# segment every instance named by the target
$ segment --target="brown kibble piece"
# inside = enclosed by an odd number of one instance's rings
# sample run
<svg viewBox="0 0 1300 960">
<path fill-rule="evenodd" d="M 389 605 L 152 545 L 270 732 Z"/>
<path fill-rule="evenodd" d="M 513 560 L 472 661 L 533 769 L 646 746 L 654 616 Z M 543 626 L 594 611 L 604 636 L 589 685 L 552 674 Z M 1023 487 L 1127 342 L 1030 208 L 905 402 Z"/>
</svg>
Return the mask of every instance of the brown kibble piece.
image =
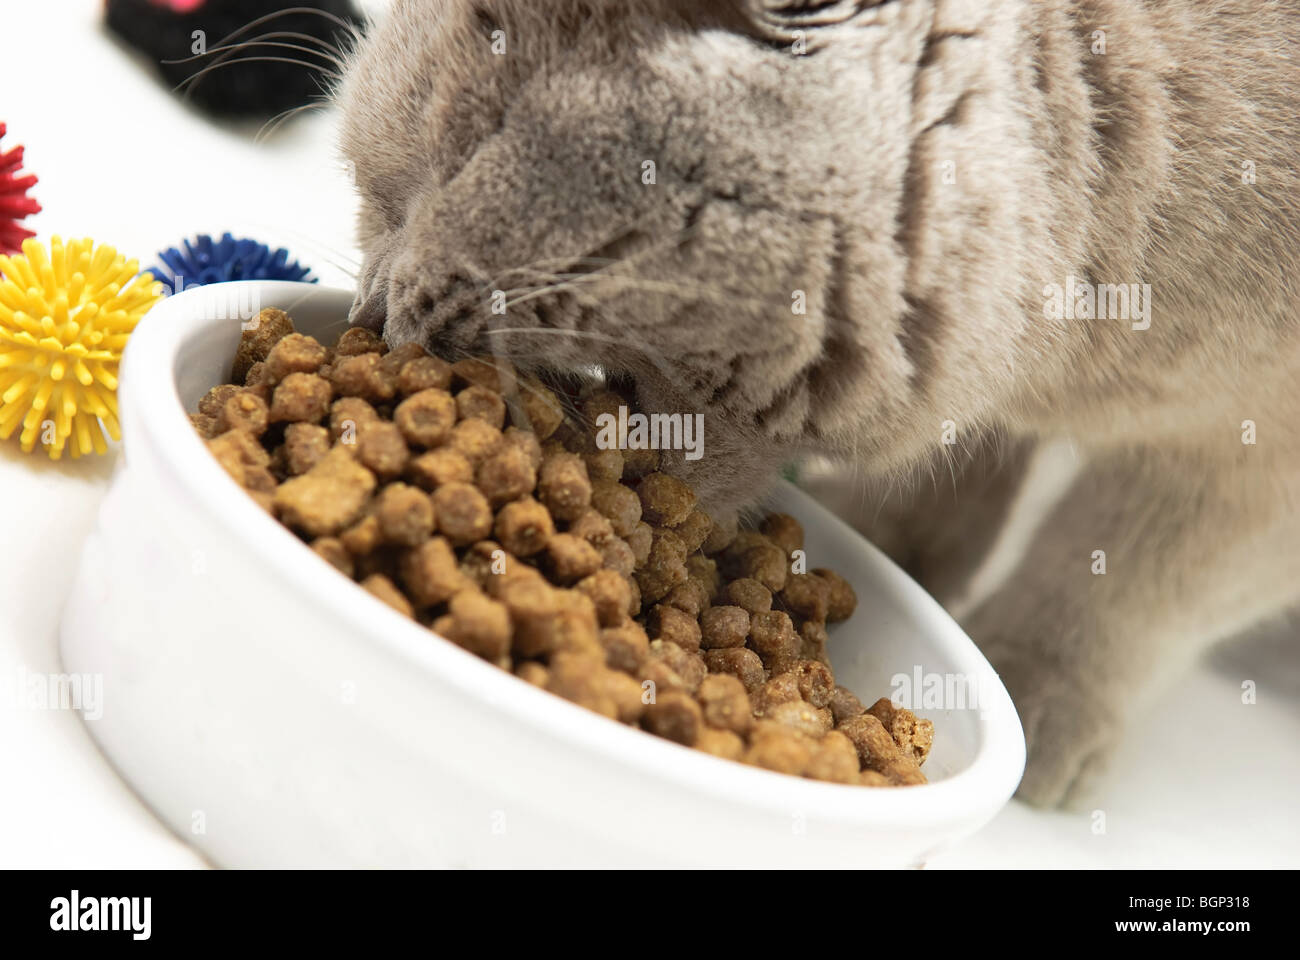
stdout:
<svg viewBox="0 0 1300 960">
<path fill-rule="evenodd" d="M 228 431 L 207 442 L 207 446 L 222 467 L 242 486 L 246 485 L 247 473 L 257 468 L 267 468 L 271 458 L 256 438 L 243 431 Z"/>
<path fill-rule="evenodd" d="M 635 567 L 635 557 L 630 546 L 623 539 L 616 537 L 612 537 L 599 545 L 597 549 L 601 554 L 603 566 L 614 571 L 627 578 L 632 578 Z"/>
<path fill-rule="evenodd" d="M 416 342 L 410 341 L 388 351 L 382 356 L 381 366 L 387 373 L 395 375 L 409 362 L 423 358 L 429 358 L 429 355 L 423 346 Z"/>
<path fill-rule="evenodd" d="M 811 760 L 805 772 L 806 776 L 816 779 L 847 784 L 859 783 L 860 763 L 856 749 L 850 739 L 839 731 L 832 730 L 827 732 L 813 745 Z"/>
<path fill-rule="evenodd" d="M 549 670 L 542 664 L 536 661 L 525 661 L 519 663 L 515 670 L 515 675 L 531 685 L 545 689 L 549 682 Z"/>
<path fill-rule="evenodd" d="M 582 459 L 577 454 L 561 453 L 544 458 L 539 474 L 537 489 L 538 499 L 545 504 L 556 521 L 569 522 L 577 519 L 591 502 L 592 488 Z"/>
<path fill-rule="evenodd" d="M 231 379 L 237 383 L 244 382 L 252 365 L 259 361 L 265 361 L 271 350 L 278 341 L 293 332 L 292 322 L 284 311 L 272 308 L 264 308 L 243 330 L 236 352 Z"/>
<path fill-rule="evenodd" d="M 460 566 L 461 572 L 487 594 L 495 599 L 501 599 L 496 588 L 496 582 L 507 574 L 518 559 L 510 556 L 497 541 L 483 540 L 468 548 L 462 556 Z"/>
<path fill-rule="evenodd" d="M 774 513 L 766 516 L 760 525 L 760 531 L 785 552 L 787 556 L 804 547 L 804 532 L 802 527 L 796 519 L 788 514 L 780 513 Z"/>
<path fill-rule="evenodd" d="M 904 708 L 896 707 L 889 698 L 880 698 L 866 711 L 877 718 L 890 735 L 903 754 L 912 758 L 918 766 L 924 763 L 933 742 L 933 722 L 928 720 L 917 718 L 913 712 Z"/>
<path fill-rule="evenodd" d="M 313 338 L 295 332 L 285 336 L 276 343 L 267 355 L 263 369 L 259 373 L 259 381 L 272 385 L 278 384 L 292 373 L 315 374 L 326 361 L 327 349 Z"/>
<path fill-rule="evenodd" d="M 515 654 L 522 656 L 541 656 L 551 653 L 556 647 L 559 610 L 556 591 L 539 576 L 521 575 L 523 571 L 532 569 L 525 567 L 512 568 L 508 566 L 507 572 L 492 584 L 496 597 L 507 607 L 514 630 L 513 647 Z"/>
<path fill-rule="evenodd" d="M 283 483 L 275 491 L 273 503 L 276 514 L 289 525 L 311 536 L 335 535 L 359 517 L 376 485 L 375 475 L 355 461 L 345 448 L 335 447 L 308 472 Z"/>
<path fill-rule="evenodd" d="M 456 402 L 449 393 L 436 389 L 428 389 L 415 394 L 402 401 L 395 409 L 393 421 L 409 443 L 418 447 L 427 448 L 436 447 L 448 440 L 456 422 Z"/>
<path fill-rule="evenodd" d="M 696 742 L 703 723 L 702 711 L 698 703 L 685 693 L 670 691 L 657 696 L 655 702 L 646 706 L 642 719 L 643 725 L 649 732 L 689 747 Z"/>
<path fill-rule="evenodd" d="M 649 658 L 663 660 L 682 679 L 688 692 L 694 693 L 708 673 L 707 667 L 702 657 L 697 653 L 686 651 L 672 641 L 652 640 L 649 649 Z"/>
<path fill-rule="evenodd" d="M 334 363 L 331 372 L 331 381 L 336 392 L 341 396 L 355 396 L 374 403 L 383 403 L 393 399 L 396 392 L 395 376 L 383 369 L 379 354 L 372 352 L 366 352 L 343 357 Z"/>
<path fill-rule="evenodd" d="M 455 546 L 466 546 L 487 537 L 491 533 L 493 524 L 493 513 L 486 498 L 473 484 L 451 483 L 440 487 L 431 493 L 438 530 Z"/>
<path fill-rule="evenodd" d="M 781 611 L 767 611 L 751 615 L 749 646 L 757 652 L 766 664 L 770 665 L 772 661 L 795 658 L 800 650 L 800 642 L 789 616 Z"/>
<path fill-rule="evenodd" d="M 285 466 L 290 474 L 296 476 L 307 472 L 318 463 L 330 450 L 330 433 L 325 427 L 314 424 L 298 422 L 289 424 L 285 431 L 284 446 Z"/>
<path fill-rule="evenodd" d="M 545 549 L 548 566 L 557 582 L 568 585 L 593 574 L 602 567 L 602 558 L 600 553 L 586 541 L 567 533 L 557 533 L 548 538 Z"/>
<path fill-rule="evenodd" d="M 659 451 L 654 449 L 625 449 L 624 454 L 624 466 L 623 481 L 629 483 L 634 482 L 659 469 L 661 460 Z"/>
<path fill-rule="evenodd" d="M 838 726 L 847 720 L 861 715 L 865 709 L 860 701 L 848 688 L 841 686 L 836 686 L 831 697 L 830 704 L 835 724 Z"/>
<path fill-rule="evenodd" d="M 411 547 L 416 546 L 429 538 L 433 531 L 435 522 L 434 508 L 429 496 L 418 488 L 402 483 L 392 483 L 383 488 L 375 501 L 373 509 L 384 542 L 391 545 Z"/>
<path fill-rule="evenodd" d="M 413 617 L 413 611 L 410 603 L 403 593 L 396 587 L 390 579 L 382 574 L 375 573 L 365 578 L 361 583 L 362 587 L 393 609 L 407 617 Z"/>
<path fill-rule="evenodd" d="M 656 472 L 646 475 L 639 483 L 636 491 L 642 506 L 642 517 L 652 525 L 673 527 L 684 522 L 695 508 L 696 500 L 694 492 L 679 479 L 670 475 Z"/>
<path fill-rule="evenodd" d="M 857 601 L 855 592 L 846 579 L 834 571 L 823 568 L 814 569 L 813 574 L 825 580 L 829 587 L 828 609 L 826 619 L 830 622 L 841 622 L 848 619 L 856 609 Z"/>
<path fill-rule="evenodd" d="M 664 598 L 662 602 L 680 610 L 697 620 L 710 606 L 709 593 L 701 581 L 689 575 L 686 581 L 672 589 Z M 629 557 L 631 552 L 628 547 Z"/>
<path fill-rule="evenodd" d="M 830 669 L 820 661 L 798 659 L 789 664 L 782 672 L 792 672 L 796 676 L 800 697 L 815 707 L 820 708 L 827 707 L 831 704 L 835 689 L 834 677 Z"/>
<path fill-rule="evenodd" d="M 593 485 L 603 482 L 611 482 L 616 483 L 621 478 L 624 460 L 622 452 L 616 448 L 611 449 L 600 449 L 582 455 L 588 471 L 588 475 Z"/>
<path fill-rule="evenodd" d="M 477 484 L 493 506 L 497 507 L 531 493 L 536 483 L 536 474 L 525 452 L 517 446 L 502 444 L 500 448 L 480 464 L 477 471 Z"/>
<path fill-rule="evenodd" d="M 701 621 L 702 636 L 701 645 L 708 649 L 744 647 L 750 628 L 750 615 L 739 606 L 721 605 L 711 607 L 702 614 Z"/>
<path fill-rule="evenodd" d="M 342 358 L 348 358 L 366 354 L 382 355 L 388 352 L 388 348 L 384 341 L 367 328 L 358 326 L 354 326 L 345 331 L 341 336 L 335 347 L 335 356 Z"/>
<path fill-rule="evenodd" d="M 678 585 L 686 581 L 688 574 L 685 564 L 685 549 L 680 539 L 667 530 L 657 530 L 654 534 L 650 551 L 645 563 L 638 568 L 635 575 L 642 595 L 643 603 L 656 603 Z"/>
<path fill-rule="evenodd" d="M 289 374 L 274 388 L 269 413 L 269 422 L 298 422 L 317 423 L 323 419 L 329 411 L 332 392 L 329 382 L 313 373 L 294 373 Z"/>
<path fill-rule="evenodd" d="M 245 386 L 250 387 L 257 387 L 268 384 L 270 379 L 267 370 L 267 364 L 263 361 L 256 361 L 249 369 L 244 381 Z"/>
<path fill-rule="evenodd" d="M 514 426 L 509 426 L 503 431 L 501 439 L 504 445 L 517 447 L 525 453 L 531 466 L 535 471 L 539 469 L 543 459 L 543 455 L 540 442 L 533 432 L 520 429 Z"/>
<path fill-rule="evenodd" d="M 603 668 L 599 658 L 592 654 L 563 651 L 553 655 L 550 664 L 550 675 L 547 687 L 549 691 L 588 709 L 612 719 L 618 719 L 619 710 L 604 676 Z"/>
<path fill-rule="evenodd" d="M 346 576 L 352 578 L 354 571 L 354 565 L 352 557 L 341 541 L 333 537 L 321 537 L 314 540 L 311 544 L 312 550 Z"/>
<path fill-rule="evenodd" d="M 210 439 L 218 435 L 217 430 L 217 421 L 215 417 L 210 416 L 200 413 L 187 415 L 191 424 L 202 438 L 206 439 Z"/>
<path fill-rule="evenodd" d="M 765 717 L 768 712 L 784 702 L 803 702 L 799 689 L 797 677 L 790 673 L 772 675 L 753 695 L 754 713 L 756 717 Z"/>
<path fill-rule="evenodd" d="M 330 431 L 336 442 L 354 446 L 357 441 L 357 432 L 361 424 L 378 420 L 379 415 L 370 403 L 358 397 L 346 397 L 334 401 L 330 409 Z"/>
<path fill-rule="evenodd" d="M 502 433 L 477 417 L 456 423 L 446 444 L 462 455 L 476 468 L 500 449 L 504 442 Z"/>
<path fill-rule="evenodd" d="M 762 584 L 755 580 L 747 578 L 742 578 L 730 582 L 723 591 L 728 602 L 742 608 L 751 614 L 770 611 L 772 604 L 772 593 Z"/>
<path fill-rule="evenodd" d="M 789 572 L 789 561 L 781 549 L 769 542 L 758 544 L 748 549 L 739 557 L 736 568 L 743 577 L 754 579 L 774 593 L 780 591 L 785 585 Z"/>
<path fill-rule="evenodd" d="M 519 426 L 529 426 L 539 439 L 544 440 L 552 436 L 564 421 L 564 407 L 554 393 L 535 379 L 527 378 L 519 382 L 519 400 L 526 423 Z"/>
<path fill-rule="evenodd" d="M 449 605 L 449 621 L 445 635 L 454 642 L 486 660 L 495 661 L 509 653 L 511 637 L 510 621 L 506 606 L 473 589 L 461 591 L 451 598 Z"/>
<path fill-rule="evenodd" d="M 457 413 L 460 420 L 478 418 L 499 430 L 503 428 L 505 419 L 505 403 L 500 394 L 483 386 L 473 385 L 459 392 L 456 396 Z"/>
<path fill-rule="evenodd" d="M 657 604 L 651 608 L 647 618 L 647 628 L 650 635 L 655 639 L 670 641 L 689 652 L 698 652 L 701 644 L 701 626 L 697 619 L 673 607 L 662 604 Z"/>
<path fill-rule="evenodd" d="M 724 673 L 712 673 L 702 680 L 695 695 L 702 708 L 704 721 L 711 726 L 742 734 L 748 731 L 753 721 L 751 704 L 743 683 L 735 676 Z"/>
<path fill-rule="evenodd" d="M 712 527 L 712 522 L 706 513 L 697 507 L 689 513 L 685 520 L 673 528 L 674 532 L 681 538 L 688 552 L 693 554 L 700 550 Z"/>
<path fill-rule="evenodd" d="M 223 384 L 210 389 L 199 402 L 198 412 L 215 420 L 219 418 L 226 401 L 231 397 L 240 392 L 240 387 L 234 384 Z"/>
<path fill-rule="evenodd" d="M 587 507 L 578 518 L 571 523 L 567 532 L 573 535 L 585 540 L 598 548 L 615 537 L 613 529 L 608 519 L 593 508 Z"/>
<path fill-rule="evenodd" d="M 465 576 L 460 571 L 456 556 L 447 540 L 439 535 L 404 553 L 401 563 L 401 580 L 417 606 L 431 606 L 443 603 L 468 585 Z"/>
<path fill-rule="evenodd" d="M 627 619 L 627 612 L 630 600 L 630 586 L 625 578 L 612 570 L 601 569 L 578 582 L 575 587 L 590 597 L 595 607 L 600 626 L 605 628 L 617 626 Z"/>
<path fill-rule="evenodd" d="M 641 683 L 646 697 L 651 701 L 661 693 L 670 692 L 688 692 L 685 680 L 670 667 L 664 660 L 647 657 L 634 674 Z"/>
<path fill-rule="evenodd" d="M 829 711 L 817 708 L 800 700 L 773 704 L 765 709 L 764 718 L 769 721 L 782 724 L 810 738 L 819 738 L 832 727 L 832 719 Z"/>
<path fill-rule="evenodd" d="M 712 601 L 719 593 L 722 583 L 722 579 L 717 567 L 716 561 L 697 553 L 687 557 L 686 564 L 688 575 L 693 579 L 698 580 L 705 589 L 707 597 Z"/>
<path fill-rule="evenodd" d="M 407 472 L 410 479 L 427 491 L 432 491 L 444 485 L 452 483 L 472 483 L 474 479 L 474 468 L 464 456 L 455 450 L 445 447 L 441 447 L 421 454 L 408 462 Z"/>
<path fill-rule="evenodd" d="M 902 753 L 890 734 L 875 716 L 868 712 L 846 720 L 836 727 L 855 744 L 862 766 L 888 774 L 895 763 L 903 759 Z"/>
<path fill-rule="evenodd" d="M 258 438 L 266 431 L 269 420 L 269 412 L 267 404 L 259 397 L 247 390 L 240 390 L 226 399 L 217 418 L 217 430 L 222 433 L 231 430 L 240 430 Z"/>
<path fill-rule="evenodd" d="M 634 491 L 620 483 L 606 480 L 591 484 L 590 500 L 592 507 L 609 519 L 615 533 L 621 537 L 627 537 L 633 533 L 641 522 L 642 514 L 641 500 Z M 651 530 L 647 524 L 647 533 Z"/>
<path fill-rule="evenodd" d="M 613 669 L 607 669 L 601 673 L 605 693 L 612 700 L 616 707 L 617 719 L 624 723 L 635 723 L 643 716 L 646 705 L 643 700 L 641 683 L 629 674 Z"/>
<path fill-rule="evenodd" d="M 653 528 L 643 522 L 638 522 L 630 534 L 622 535 L 632 550 L 637 566 L 645 564 L 649 556 L 653 543 Z"/>
<path fill-rule="evenodd" d="M 714 673 L 727 673 L 737 677 L 749 693 L 753 694 L 762 687 L 766 680 L 766 672 L 760 658 L 751 650 L 742 647 L 705 650 L 703 656 L 708 670 Z"/>
<path fill-rule="evenodd" d="M 556 615 L 552 628 L 556 650 L 576 652 L 598 656 L 604 652 L 598 636 L 598 623 L 594 605 L 590 598 L 579 591 L 567 589 L 556 589 L 554 593 L 556 608 Z"/>
<path fill-rule="evenodd" d="M 807 620 L 823 622 L 827 619 L 831 589 L 829 584 L 825 579 L 813 574 L 790 574 L 780 594 L 781 600 L 785 608 Z"/>
<path fill-rule="evenodd" d="M 637 623 L 626 621 L 620 625 L 603 629 L 599 633 L 599 641 L 605 652 L 606 662 L 611 668 L 630 673 L 635 672 L 646 660 L 649 654 L 650 642 L 644 629 Z"/>
<path fill-rule="evenodd" d="M 799 625 L 800 649 L 800 659 L 816 660 L 828 666 L 832 666 L 827 651 L 828 634 L 824 623 L 813 621 L 805 621 Z"/>
<path fill-rule="evenodd" d="M 355 559 L 367 556 L 380 547 L 383 542 L 383 535 L 377 518 L 373 512 L 368 512 L 362 518 L 339 534 L 339 539 Z"/>
<path fill-rule="evenodd" d="M 778 772 L 796 776 L 801 776 L 809 766 L 812 758 L 812 747 L 809 740 L 784 725 L 771 723 L 759 723 L 751 736 L 750 745 L 744 757 L 744 762 Z"/>
<path fill-rule="evenodd" d="M 515 380 L 515 372 L 509 360 L 493 357 L 471 357 L 459 361 L 451 366 L 454 381 L 462 383 L 467 386 L 480 385 L 499 394 L 507 392 L 512 386 Z"/>
<path fill-rule="evenodd" d="M 745 752 L 745 742 L 740 736 L 730 731 L 706 726 L 700 730 L 694 745 L 696 749 L 726 760 L 737 761 L 741 760 Z"/>
<path fill-rule="evenodd" d="M 452 379 L 451 366 L 439 358 L 430 356 L 425 356 L 405 362 L 400 368 L 396 382 L 398 392 L 404 397 L 408 397 L 427 389 L 438 389 L 444 391 L 449 391 Z"/>
<path fill-rule="evenodd" d="M 356 433 L 356 454 L 359 461 L 383 480 L 393 479 L 403 475 L 410 458 L 410 452 L 400 430 L 390 421 L 376 419 L 359 424 Z"/>
<path fill-rule="evenodd" d="M 542 550 L 555 532 L 554 524 L 547 509 L 531 497 L 505 504 L 497 516 L 494 529 L 495 535 L 511 553 L 521 557 L 533 556 Z"/>
</svg>

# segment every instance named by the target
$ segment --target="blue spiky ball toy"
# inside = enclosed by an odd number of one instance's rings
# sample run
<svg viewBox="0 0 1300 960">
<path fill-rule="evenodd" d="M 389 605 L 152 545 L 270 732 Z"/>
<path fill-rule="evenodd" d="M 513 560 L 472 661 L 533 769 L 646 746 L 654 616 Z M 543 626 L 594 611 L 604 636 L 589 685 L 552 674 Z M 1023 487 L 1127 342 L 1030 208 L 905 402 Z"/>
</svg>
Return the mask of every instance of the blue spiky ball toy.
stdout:
<svg viewBox="0 0 1300 960">
<path fill-rule="evenodd" d="M 173 247 L 159 253 L 163 266 L 152 268 L 150 272 L 164 284 L 164 293 L 171 294 L 189 287 L 239 280 L 277 280 L 318 282 L 309 269 L 289 260 L 289 251 L 283 248 L 274 250 L 256 240 L 245 238 L 237 239 L 227 231 L 218 242 L 205 233 L 183 241 L 183 250 Z"/>
</svg>

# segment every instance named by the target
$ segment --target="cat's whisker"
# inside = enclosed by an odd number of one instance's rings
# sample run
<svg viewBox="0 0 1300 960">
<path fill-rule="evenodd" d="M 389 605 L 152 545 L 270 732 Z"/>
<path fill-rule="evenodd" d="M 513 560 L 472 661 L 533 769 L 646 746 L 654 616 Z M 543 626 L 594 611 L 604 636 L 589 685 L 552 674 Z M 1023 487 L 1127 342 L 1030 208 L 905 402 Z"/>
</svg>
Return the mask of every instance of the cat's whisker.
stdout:
<svg viewBox="0 0 1300 960">
<path fill-rule="evenodd" d="M 297 14 L 319 16 L 331 21 L 351 36 L 354 42 L 361 40 L 361 31 L 356 25 L 327 11 L 311 7 L 292 7 L 271 12 L 253 20 L 218 41 L 217 46 L 224 46 L 251 30 L 285 16 Z"/>
<path fill-rule="evenodd" d="M 278 31 L 264 34 L 252 39 L 232 44 L 210 48 L 201 53 L 190 57 L 159 61 L 164 64 L 182 64 L 216 55 L 234 52 L 251 47 L 260 46 L 285 48 L 324 58 L 340 69 L 345 65 L 335 49 L 325 41 L 311 35 L 289 31 Z M 317 47 L 310 47 L 299 44 L 284 42 L 290 40 L 301 40 L 316 43 Z"/>
<path fill-rule="evenodd" d="M 185 80 L 174 89 L 178 92 L 183 92 L 187 88 L 191 88 L 206 75 L 220 68 L 255 62 L 276 62 L 297 65 L 331 78 L 337 77 L 334 73 L 320 65 L 293 58 L 269 56 L 254 56 L 216 62 L 207 66 L 203 69 Z"/>
<path fill-rule="evenodd" d="M 267 121 L 259 130 L 254 139 L 254 143 L 261 143 L 266 141 L 289 120 L 300 113 L 323 109 L 328 106 L 328 101 L 320 100 L 289 108 Z"/>
<path fill-rule="evenodd" d="M 661 375 L 670 378 L 674 375 L 674 369 L 663 353 L 629 335 L 617 337 L 583 330 L 547 327 L 519 327 L 517 328 L 495 328 L 490 331 L 490 335 L 546 335 L 559 336 L 605 344 L 610 344 L 632 349 L 645 356 Z"/>
</svg>

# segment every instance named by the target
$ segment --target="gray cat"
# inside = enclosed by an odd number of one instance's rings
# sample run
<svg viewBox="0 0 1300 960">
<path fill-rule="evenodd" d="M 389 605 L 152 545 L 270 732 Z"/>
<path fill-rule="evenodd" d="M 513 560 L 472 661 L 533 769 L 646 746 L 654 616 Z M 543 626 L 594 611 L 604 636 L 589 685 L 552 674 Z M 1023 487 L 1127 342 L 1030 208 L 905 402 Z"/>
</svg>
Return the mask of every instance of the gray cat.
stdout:
<svg viewBox="0 0 1300 960">
<path fill-rule="evenodd" d="M 358 46 L 339 88 L 346 151 L 363 201 L 359 229 L 365 260 L 354 320 L 382 329 L 392 344 L 416 339 L 446 352 L 490 348 L 525 365 L 561 369 L 593 364 L 632 379 L 645 409 L 708 412 L 706 457 L 673 464 L 719 509 L 756 495 L 781 464 L 813 453 L 857 470 L 861 526 L 955 610 L 1007 682 L 1024 720 L 1031 755 L 1020 796 L 1042 805 L 1070 800 L 1114 744 L 1136 702 L 1209 644 L 1284 610 L 1300 595 L 1300 386 L 1298 131 L 1300 2 L 1263 0 L 398 0 L 384 24 Z M 1047 441 L 1069 443 L 1077 459 L 1057 498 L 1040 504 L 1024 548 L 990 574 L 988 561 L 1020 503 Z"/>
</svg>

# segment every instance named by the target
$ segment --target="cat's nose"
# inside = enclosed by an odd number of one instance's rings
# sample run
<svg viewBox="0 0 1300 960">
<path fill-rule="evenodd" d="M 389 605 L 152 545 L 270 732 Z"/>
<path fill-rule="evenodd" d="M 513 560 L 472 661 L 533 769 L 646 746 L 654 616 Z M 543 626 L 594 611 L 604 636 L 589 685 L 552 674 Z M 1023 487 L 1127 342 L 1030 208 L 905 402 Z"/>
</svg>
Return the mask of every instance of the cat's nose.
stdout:
<svg viewBox="0 0 1300 960">
<path fill-rule="evenodd" d="M 390 281 L 387 300 L 388 321 L 394 335 L 401 334 L 399 340 L 413 336 L 430 349 L 439 346 L 451 349 L 465 349 L 483 325 L 484 294 L 480 284 L 465 273 L 433 271 L 427 268 L 406 277 L 393 276 Z"/>
</svg>

